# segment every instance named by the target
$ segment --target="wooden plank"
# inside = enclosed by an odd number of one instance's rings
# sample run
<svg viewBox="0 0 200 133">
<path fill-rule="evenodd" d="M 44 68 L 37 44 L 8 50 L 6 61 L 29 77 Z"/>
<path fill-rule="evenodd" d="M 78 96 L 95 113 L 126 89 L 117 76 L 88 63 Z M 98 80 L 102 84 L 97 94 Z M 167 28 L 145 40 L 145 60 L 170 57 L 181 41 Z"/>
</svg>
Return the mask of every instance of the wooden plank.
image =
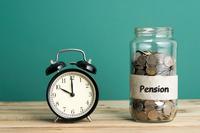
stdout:
<svg viewBox="0 0 200 133">
<path fill-rule="evenodd" d="M 178 109 L 179 107 L 177 116 L 174 121 L 165 123 L 144 123 L 136 122 L 132 121 L 130 116 L 129 109 L 129 105 L 128 101 L 100 101 L 96 110 L 91 116 L 93 120 L 92 122 L 88 122 L 87 120 L 83 120 L 75 123 L 67 123 L 60 121 L 58 123 L 54 123 L 55 116 L 50 110 L 45 102 L 0 102 L 0 133 L 7 132 L 5 133 L 14 132 L 26 133 L 29 132 L 42 132 L 49 133 L 53 132 L 55 133 L 64 132 L 68 132 L 72 133 L 77 132 L 92 132 L 96 133 L 103 132 L 132 132 L 134 131 L 144 133 L 142 132 L 155 133 L 160 132 L 164 133 L 175 132 L 187 132 L 200 133 L 200 100 L 179 100 Z"/>
</svg>

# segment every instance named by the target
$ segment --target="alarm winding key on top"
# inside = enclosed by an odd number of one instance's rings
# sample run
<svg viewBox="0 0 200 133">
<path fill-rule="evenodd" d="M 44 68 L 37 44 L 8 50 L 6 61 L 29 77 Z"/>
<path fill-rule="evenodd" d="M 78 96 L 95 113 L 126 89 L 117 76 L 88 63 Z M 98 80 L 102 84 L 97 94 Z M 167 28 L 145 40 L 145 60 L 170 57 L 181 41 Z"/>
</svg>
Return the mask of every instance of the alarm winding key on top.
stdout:
<svg viewBox="0 0 200 133">
<path fill-rule="evenodd" d="M 91 59 L 87 60 L 85 53 L 80 49 L 65 49 L 58 51 L 55 61 L 51 60 L 51 64 L 46 70 L 46 75 L 49 75 L 53 73 L 57 73 L 52 77 L 48 85 L 46 94 L 47 102 L 49 106 L 52 111 L 57 117 L 55 121 L 56 121 L 60 118 L 70 122 L 73 121 L 77 121 L 86 118 L 90 121 L 91 121 L 91 119 L 89 115 L 94 111 L 97 105 L 99 96 L 98 89 L 97 85 L 95 81 L 90 75 L 91 74 L 95 74 L 96 70 L 95 66 L 91 64 Z M 70 62 L 66 63 L 62 61 L 59 61 L 59 56 L 61 53 L 65 53 L 68 52 L 78 52 L 82 54 L 83 58 L 82 60 L 75 62 Z M 75 66 L 76 68 L 72 68 L 72 66 Z"/>
</svg>

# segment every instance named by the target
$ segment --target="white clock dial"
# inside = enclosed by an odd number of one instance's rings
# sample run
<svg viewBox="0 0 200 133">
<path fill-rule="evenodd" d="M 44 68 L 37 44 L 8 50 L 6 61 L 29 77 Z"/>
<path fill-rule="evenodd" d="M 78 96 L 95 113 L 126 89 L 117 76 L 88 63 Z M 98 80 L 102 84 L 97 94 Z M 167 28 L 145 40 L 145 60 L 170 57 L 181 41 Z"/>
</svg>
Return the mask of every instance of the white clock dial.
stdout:
<svg viewBox="0 0 200 133">
<path fill-rule="evenodd" d="M 75 71 L 71 71 L 63 73 L 56 78 L 55 79 L 50 86 L 48 92 L 48 101 L 51 108 L 55 113 L 63 118 L 69 119 L 72 118 L 77 118 L 83 116 L 89 112 L 92 108 L 95 102 L 96 96 L 96 91 L 95 86 L 93 83 L 90 78 L 89 78 L 85 75 L 79 72 Z"/>
</svg>

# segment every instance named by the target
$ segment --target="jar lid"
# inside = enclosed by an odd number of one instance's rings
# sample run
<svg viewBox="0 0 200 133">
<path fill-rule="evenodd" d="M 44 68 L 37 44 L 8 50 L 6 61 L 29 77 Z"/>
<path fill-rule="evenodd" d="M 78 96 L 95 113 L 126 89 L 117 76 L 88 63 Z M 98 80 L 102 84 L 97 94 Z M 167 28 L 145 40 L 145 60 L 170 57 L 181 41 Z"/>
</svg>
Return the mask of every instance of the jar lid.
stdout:
<svg viewBox="0 0 200 133">
<path fill-rule="evenodd" d="M 151 36 L 153 34 L 157 36 L 157 37 L 161 36 L 160 37 L 164 36 L 168 35 L 166 36 L 171 36 L 172 34 L 173 29 L 170 27 L 136 27 L 135 29 L 135 33 L 136 35 Z"/>
</svg>

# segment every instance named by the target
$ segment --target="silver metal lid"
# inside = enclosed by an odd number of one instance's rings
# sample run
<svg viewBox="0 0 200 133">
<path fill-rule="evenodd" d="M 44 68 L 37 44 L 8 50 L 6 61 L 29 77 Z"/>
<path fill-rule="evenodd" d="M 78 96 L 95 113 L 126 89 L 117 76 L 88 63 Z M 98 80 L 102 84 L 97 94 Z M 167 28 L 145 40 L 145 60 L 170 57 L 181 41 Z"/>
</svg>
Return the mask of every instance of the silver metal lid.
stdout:
<svg viewBox="0 0 200 133">
<path fill-rule="evenodd" d="M 171 37 L 173 32 L 173 29 L 170 27 L 138 27 L 136 28 L 135 29 L 135 34 L 138 36 L 150 36 L 155 35 L 157 37 L 161 37 L 166 36 Z"/>
</svg>

